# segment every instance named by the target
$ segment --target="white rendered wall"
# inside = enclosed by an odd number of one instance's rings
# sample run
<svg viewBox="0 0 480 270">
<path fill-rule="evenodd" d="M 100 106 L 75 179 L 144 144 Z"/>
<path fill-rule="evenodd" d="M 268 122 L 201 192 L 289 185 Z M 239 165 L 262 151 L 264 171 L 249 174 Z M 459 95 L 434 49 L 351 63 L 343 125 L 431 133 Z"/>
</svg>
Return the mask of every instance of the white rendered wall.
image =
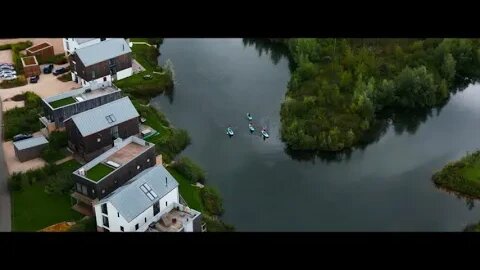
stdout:
<svg viewBox="0 0 480 270">
<path fill-rule="evenodd" d="M 132 75 L 133 74 L 133 70 L 131 66 L 130 68 L 125 69 L 117 72 L 117 80 L 120 80 L 128 77 Z"/>
</svg>

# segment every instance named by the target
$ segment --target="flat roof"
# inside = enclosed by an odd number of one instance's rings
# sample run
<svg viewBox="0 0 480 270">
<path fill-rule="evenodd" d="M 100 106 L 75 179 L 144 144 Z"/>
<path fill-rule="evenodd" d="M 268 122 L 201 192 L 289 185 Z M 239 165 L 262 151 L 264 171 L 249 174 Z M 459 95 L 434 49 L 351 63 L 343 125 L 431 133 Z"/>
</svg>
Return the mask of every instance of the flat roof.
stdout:
<svg viewBox="0 0 480 270">
<path fill-rule="evenodd" d="M 75 174 L 96 183 L 100 182 L 104 178 L 111 173 L 117 170 L 135 158 L 149 149 L 155 146 L 154 144 L 145 141 L 135 136 L 132 136 L 120 142 L 121 139 L 116 143 L 114 147 L 84 165 L 80 168 L 73 172 Z M 97 170 L 100 163 L 112 169 L 111 171 L 103 170 L 99 170 L 102 172 L 95 172 L 95 179 L 90 179 L 88 176 L 91 169 Z M 85 175 L 79 174 L 82 169 L 85 171 Z M 99 176 L 97 176 L 98 173 L 102 174 Z M 114 165 L 118 165 L 118 167 L 112 166 Z M 156 162 L 153 159 L 152 162 Z"/>
<path fill-rule="evenodd" d="M 39 137 L 35 137 L 18 141 L 12 143 L 18 150 L 23 150 L 37 146 L 45 144 L 48 144 L 48 142 L 44 136 L 37 136 Z"/>
<path fill-rule="evenodd" d="M 122 91 L 109 82 L 106 83 L 93 86 L 85 86 L 56 95 L 48 97 L 43 99 L 44 103 L 48 104 L 53 110 L 76 103 L 79 103 L 91 99 L 101 96 L 120 91 Z M 74 102 L 69 103 L 62 106 L 52 106 L 52 102 L 63 100 L 69 98 L 73 98 Z"/>
</svg>

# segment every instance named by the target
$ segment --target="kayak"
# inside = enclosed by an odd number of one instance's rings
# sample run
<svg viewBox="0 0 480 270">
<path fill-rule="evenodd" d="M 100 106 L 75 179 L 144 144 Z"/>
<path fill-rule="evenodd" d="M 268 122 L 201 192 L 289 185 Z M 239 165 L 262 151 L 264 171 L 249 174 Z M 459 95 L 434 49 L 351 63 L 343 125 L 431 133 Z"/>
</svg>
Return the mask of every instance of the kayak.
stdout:
<svg viewBox="0 0 480 270">
<path fill-rule="evenodd" d="M 249 130 L 252 132 L 256 131 L 255 130 L 252 124 L 250 122 L 249 125 Z"/>
<path fill-rule="evenodd" d="M 247 114 L 247 118 L 250 122 L 251 120 L 252 122 L 253 118 L 248 112 Z"/>
<path fill-rule="evenodd" d="M 261 131 L 262 135 L 266 138 L 269 138 L 269 134 L 264 130 Z"/>
<path fill-rule="evenodd" d="M 227 135 L 231 136 L 235 135 L 234 134 L 233 130 L 229 127 L 227 129 Z"/>
</svg>

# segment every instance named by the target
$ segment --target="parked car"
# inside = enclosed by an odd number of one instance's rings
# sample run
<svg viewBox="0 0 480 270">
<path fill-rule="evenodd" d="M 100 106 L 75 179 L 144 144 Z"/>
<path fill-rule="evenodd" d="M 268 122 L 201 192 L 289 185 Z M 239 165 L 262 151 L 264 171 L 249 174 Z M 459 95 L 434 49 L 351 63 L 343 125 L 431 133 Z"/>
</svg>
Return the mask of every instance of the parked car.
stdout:
<svg viewBox="0 0 480 270">
<path fill-rule="evenodd" d="M 13 80 L 17 79 L 17 76 L 15 75 L 8 75 L 10 76 L 5 76 L 1 79 L 6 80 Z"/>
<path fill-rule="evenodd" d="M 0 72 L 0 76 L 4 76 L 17 75 L 16 71 L 12 70 L 1 70 Z"/>
<path fill-rule="evenodd" d="M 18 134 L 14 136 L 13 139 L 14 142 L 27 139 L 34 137 L 30 134 Z"/>
<path fill-rule="evenodd" d="M 30 83 L 37 83 L 39 79 L 39 78 L 38 74 L 37 76 L 30 77 Z"/>
<path fill-rule="evenodd" d="M 53 64 L 48 64 L 50 65 L 46 65 L 43 69 L 44 74 L 50 74 L 52 71 L 54 67 Z"/>
<path fill-rule="evenodd" d="M 0 69 L 2 70 L 6 70 L 4 69 L 8 70 L 12 70 L 16 69 L 12 66 L 6 65 L 0 65 Z"/>
<path fill-rule="evenodd" d="M 68 70 L 65 68 L 61 68 L 57 69 L 53 71 L 53 75 L 59 75 L 67 72 Z"/>
</svg>

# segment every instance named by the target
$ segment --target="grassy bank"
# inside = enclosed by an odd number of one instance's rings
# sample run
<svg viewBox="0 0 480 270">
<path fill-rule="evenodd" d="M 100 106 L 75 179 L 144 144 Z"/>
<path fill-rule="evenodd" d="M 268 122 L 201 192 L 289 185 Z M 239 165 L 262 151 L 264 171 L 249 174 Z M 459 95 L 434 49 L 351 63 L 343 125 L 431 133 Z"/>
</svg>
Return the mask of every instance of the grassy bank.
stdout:
<svg viewBox="0 0 480 270">
<path fill-rule="evenodd" d="M 433 175 L 432 179 L 437 186 L 446 190 L 451 191 L 459 195 L 469 198 L 480 198 L 480 151 L 475 151 L 477 152 L 467 154 L 465 157 L 457 161 L 448 163 L 443 169 Z"/>
<path fill-rule="evenodd" d="M 25 106 L 21 108 L 16 108 L 9 110 L 4 113 L 4 132 L 5 140 L 9 140 L 13 138 L 16 134 L 27 133 L 32 133 L 37 131 L 41 129 L 41 124 L 39 120 L 39 115 L 42 111 L 41 102 L 41 98 L 33 92 L 26 92 L 24 96 L 25 98 Z"/>
<path fill-rule="evenodd" d="M 167 91 L 171 91 L 174 87 L 172 77 L 169 72 L 164 72 L 163 68 L 158 65 L 159 48 L 153 45 L 163 40 L 164 39 L 140 38 L 132 38 L 131 42 L 148 42 L 151 46 L 144 44 L 134 44 L 132 48 L 132 54 L 136 61 L 145 68 L 145 71 L 133 75 L 127 78 L 118 81 L 114 83 L 128 95 L 135 98 L 140 102 L 147 104 L 151 98 L 152 98 Z"/>
<path fill-rule="evenodd" d="M 10 189 L 12 190 L 12 225 L 13 231 L 36 231 L 56 223 L 64 221 L 73 221 L 78 220 L 83 216 L 71 209 L 71 201 L 69 192 L 74 185 L 70 177 L 72 171 L 79 168 L 80 164 L 73 160 L 60 165 L 50 165 L 41 169 L 12 175 L 9 180 Z"/>
</svg>

